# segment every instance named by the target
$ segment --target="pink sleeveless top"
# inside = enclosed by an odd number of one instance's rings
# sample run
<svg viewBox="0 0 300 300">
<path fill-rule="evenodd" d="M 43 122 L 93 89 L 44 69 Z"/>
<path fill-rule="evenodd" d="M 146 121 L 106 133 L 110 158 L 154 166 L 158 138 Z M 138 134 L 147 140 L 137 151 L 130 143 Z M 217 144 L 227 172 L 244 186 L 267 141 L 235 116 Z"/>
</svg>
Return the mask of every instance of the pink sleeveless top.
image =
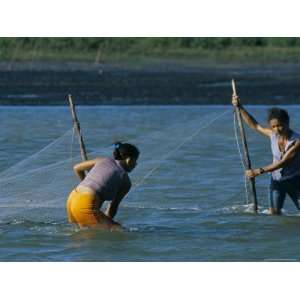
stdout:
<svg viewBox="0 0 300 300">
<path fill-rule="evenodd" d="M 86 176 L 84 180 L 78 185 L 86 187 L 92 189 L 96 193 L 97 193 L 102 200 L 113 200 L 116 196 L 117 192 L 122 188 L 128 189 L 129 190 L 131 186 L 131 182 L 129 177 L 127 173 L 120 164 L 120 162 L 111 158 L 106 158 L 102 160 L 99 160 Z"/>
</svg>

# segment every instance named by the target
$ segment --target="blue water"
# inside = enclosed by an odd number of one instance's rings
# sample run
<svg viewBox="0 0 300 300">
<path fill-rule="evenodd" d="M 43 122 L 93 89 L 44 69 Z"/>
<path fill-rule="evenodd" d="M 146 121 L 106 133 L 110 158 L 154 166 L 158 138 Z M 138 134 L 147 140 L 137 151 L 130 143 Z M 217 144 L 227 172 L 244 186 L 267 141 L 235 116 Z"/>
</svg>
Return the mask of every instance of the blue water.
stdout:
<svg viewBox="0 0 300 300">
<path fill-rule="evenodd" d="M 59 169 L 49 174 L 61 182 L 53 184 L 54 189 L 63 186 L 61 198 L 54 199 L 58 207 L 40 208 L 18 208 L 19 214 L 13 214 L 14 208 L 3 210 L 0 221 L 0 261 L 246 261 L 299 260 L 300 246 L 299 224 L 300 216 L 289 199 L 286 200 L 284 215 L 279 217 L 267 215 L 269 178 L 266 174 L 256 179 L 259 199 L 259 215 L 253 214 L 246 201 L 243 172 L 233 130 L 233 119 L 231 106 L 103 106 L 99 107 L 78 107 L 78 112 L 89 153 L 102 155 L 111 152 L 111 143 L 117 140 L 132 141 L 142 150 L 138 167 L 131 175 L 133 181 L 142 183 L 121 203 L 116 220 L 122 223 L 125 228 L 124 232 L 106 232 L 88 229 L 79 229 L 67 223 L 65 218 L 64 201 L 73 185 L 63 179 L 67 176 L 73 177 L 72 170 L 62 176 Z M 35 153 L 65 133 L 71 126 L 69 107 L 0 107 L 0 164 L 1 180 L 5 179 L 5 170 Z M 268 140 L 252 131 L 247 130 L 248 141 L 253 165 L 258 168 L 271 162 L 271 154 Z M 25 173 L 26 181 L 13 180 L 11 189 L 29 189 L 39 184 L 38 177 L 27 175 L 27 168 L 36 162 L 33 156 L 28 165 L 17 169 L 19 174 Z M 300 131 L 300 106 L 289 106 L 292 128 Z M 267 106 L 249 106 L 249 111 L 261 122 L 265 124 Z M 46 204 L 41 191 L 33 201 Z M 70 156 L 80 151 L 75 145 Z M 45 157 L 40 167 L 50 164 Z M 53 189 L 50 183 L 44 193 Z M 57 160 L 61 159 L 56 152 Z M 155 171 L 148 175 L 154 167 Z M 4 187 L 0 194 L 5 192 Z"/>
</svg>

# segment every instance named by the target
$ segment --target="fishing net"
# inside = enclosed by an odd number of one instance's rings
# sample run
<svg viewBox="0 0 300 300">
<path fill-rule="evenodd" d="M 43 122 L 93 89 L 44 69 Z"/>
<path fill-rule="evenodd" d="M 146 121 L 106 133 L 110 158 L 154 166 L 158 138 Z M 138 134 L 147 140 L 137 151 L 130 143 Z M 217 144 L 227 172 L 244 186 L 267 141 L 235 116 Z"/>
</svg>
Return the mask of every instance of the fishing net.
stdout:
<svg viewBox="0 0 300 300">
<path fill-rule="evenodd" d="M 66 198 L 67 194 L 67 189 L 76 184 L 76 179 L 72 173 L 72 164 L 80 159 L 77 157 L 72 157 L 72 144 L 73 129 L 67 131 L 64 135 L 55 140 L 40 151 L 16 164 L 2 173 L 0 183 L 1 187 L 0 194 L 0 218 L 5 221 L 7 220 L 23 218 L 31 220 L 42 221 L 49 219 L 53 220 L 54 215 L 57 215 L 57 219 L 61 219 L 63 214 L 61 211 L 62 205 Z"/>
<path fill-rule="evenodd" d="M 73 165 L 81 161 L 77 138 L 74 134 L 73 129 L 69 129 L 61 136 L 36 153 L 17 163 L 0 174 L 0 222 L 24 220 L 47 222 L 66 222 L 65 203 L 69 193 L 79 182 L 72 170 Z M 101 135 L 95 126 L 89 127 L 88 123 L 82 123 L 83 132 L 88 148 L 88 158 L 92 159 L 98 156 L 111 156 L 112 150 L 112 143 L 118 140 L 135 143 L 141 151 L 138 168 L 130 175 L 133 183 L 133 189 L 129 197 L 129 201 L 137 201 L 141 196 L 139 187 L 146 184 L 149 178 L 166 160 L 171 159 L 175 152 L 187 144 L 192 144 L 192 139 L 201 132 L 202 128 L 207 127 L 220 116 L 220 113 L 211 113 L 200 117 L 196 115 L 192 120 L 190 115 L 178 115 L 172 124 L 160 119 L 154 120 L 154 122 L 141 122 L 137 119 L 129 126 L 111 127 L 108 133 Z M 141 128 L 135 130 L 134 123 L 138 123 L 142 129 L 143 135 L 139 135 Z"/>
</svg>

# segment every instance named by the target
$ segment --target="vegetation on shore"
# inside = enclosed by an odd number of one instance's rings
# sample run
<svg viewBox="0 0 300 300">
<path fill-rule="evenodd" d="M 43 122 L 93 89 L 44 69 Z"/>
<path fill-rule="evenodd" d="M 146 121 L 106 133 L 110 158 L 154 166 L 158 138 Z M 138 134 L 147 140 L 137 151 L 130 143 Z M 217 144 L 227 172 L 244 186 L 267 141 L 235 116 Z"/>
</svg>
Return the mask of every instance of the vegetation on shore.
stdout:
<svg viewBox="0 0 300 300">
<path fill-rule="evenodd" d="M 76 61 L 102 63 L 120 61 L 135 61 L 158 58 L 163 59 L 187 59 L 212 62 L 234 63 L 243 62 L 300 62 L 300 38 L 293 37 L 285 38 L 264 38 L 260 37 L 246 38 L 232 38 L 228 37 L 212 38 L 197 37 L 165 38 L 84 38 L 31 38 L 24 37 L 20 38 L 0 38 L 0 60 L 3 61 Z"/>
</svg>

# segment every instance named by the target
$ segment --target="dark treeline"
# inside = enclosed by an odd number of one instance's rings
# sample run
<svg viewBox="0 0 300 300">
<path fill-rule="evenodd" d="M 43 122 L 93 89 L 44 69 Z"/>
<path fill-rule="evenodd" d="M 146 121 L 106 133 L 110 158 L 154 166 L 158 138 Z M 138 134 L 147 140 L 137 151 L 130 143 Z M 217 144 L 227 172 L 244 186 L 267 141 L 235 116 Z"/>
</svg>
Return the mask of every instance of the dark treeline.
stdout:
<svg viewBox="0 0 300 300">
<path fill-rule="evenodd" d="M 269 46 L 280 47 L 300 47 L 300 38 L 294 37 L 286 37 L 282 38 L 270 37 L 244 37 L 240 38 L 224 37 L 213 38 L 209 37 L 179 37 L 173 38 L 163 37 L 147 38 L 149 37 L 141 38 L 88 38 L 84 37 L 74 38 L 65 37 L 61 38 L 30 38 L 25 37 L 21 38 L 0 38 L 1 48 L 10 48 L 16 46 L 17 44 L 21 45 L 26 49 L 30 49 L 37 46 L 42 47 L 48 47 L 53 50 L 58 49 L 77 49 L 85 50 L 83 49 L 97 50 L 99 47 L 105 50 L 118 51 L 126 51 L 132 49 L 143 49 L 145 50 L 154 48 L 171 49 L 181 48 L 184 49 L 195 49 L 199 48 L 206 49 L 213 49 L 217 48 L 222 49 L 230 47 L 265 47 Z"/>
<path fill-rule="evenodd" d="M 300 100 L 299 84 L 300 46 L 300 38 L 187 38 L 0 38 L 0 104 L 12 105 L 21 104 L 66 105 L 66 95 L 72 94 L 78 104 L 227 104 L 231 96 L 231 79 L 235 78 L 244 103 L 259 104 L 281 103 L 298 104 Z"/>
<path fill-rule="evenodd" d="M 283 49 L 300 48 L 300 38 L 293 37 L 285 38 L 263 37 L 241 38 L 221 37 L 217 38 L 201 37 L 184 37 L 168 38 L 164 37 L 146 38 L 72 38 L 65 37 L 61 38 L 37 38 L 23 37 L 21 38 L 0 38 L 0 60 L 7 60 L 13 59 L 18 60 L 32 59 L 33 55 L 37 59 L 57 58 L 66 59 L 69 57 L 73 59 L 95 59 L 98 53 L 99 60 L 104 56 L 109 57 L 113 55 L 118 55 L 122 57 L 139 55 L 142 56 L 148 55 L 157 56 L 159 55 L 163 57 L 181 55 L 197 55 L 198 51 L 215 50 L 237 49 L 242 52 L 244 48 L 251 49 L 262 49 L 266 48 Z"/>
</svg>

